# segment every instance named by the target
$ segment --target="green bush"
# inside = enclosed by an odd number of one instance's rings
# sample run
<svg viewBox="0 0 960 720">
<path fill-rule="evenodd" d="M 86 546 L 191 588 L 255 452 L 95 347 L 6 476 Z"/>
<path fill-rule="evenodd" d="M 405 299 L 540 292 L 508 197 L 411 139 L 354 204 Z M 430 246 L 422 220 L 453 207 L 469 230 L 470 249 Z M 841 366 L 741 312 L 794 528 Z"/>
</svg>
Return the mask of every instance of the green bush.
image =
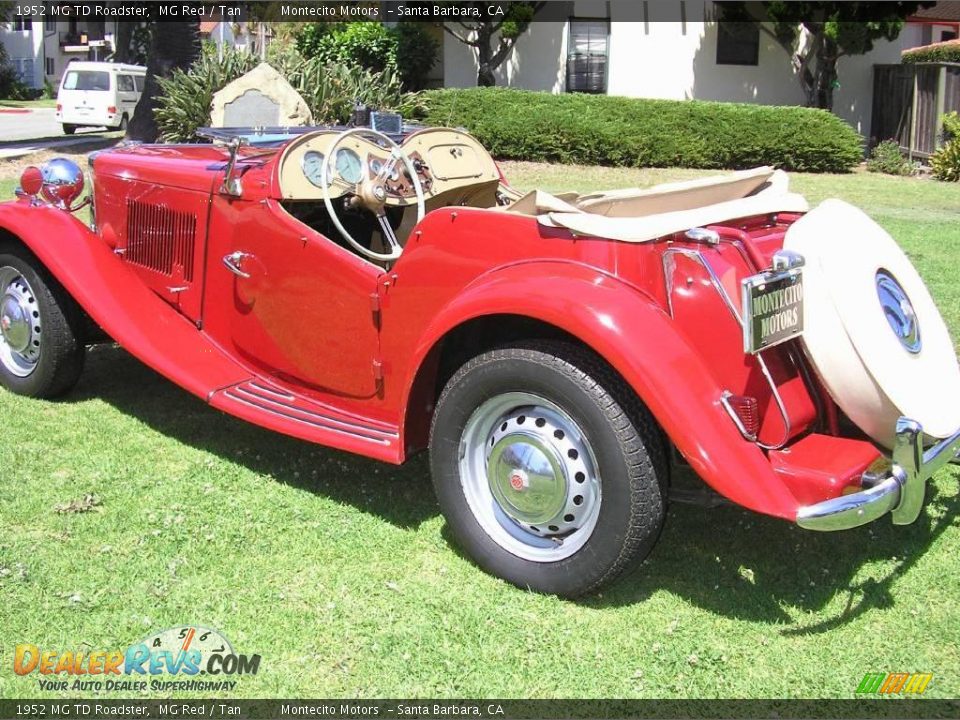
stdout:
<svg viewBox="0 0 960 720">
<path fill-rule="evenodd" d="M 941 147 L 931 156 L 930 161 L 933 176 L 939 180 L 953 182 L 960 181 L 960 139 L 954 139 Z"/>
<path fill-rule="evenodd" d="M 910 64 L 914 63 L 933 62 L 960 62 L 960 39 L 957 39 L 933 44 L 908 50 L 902 53 L 902 62 Z"/>
<path fill-rule="evenodd" d="M 397 68 L 405 89 L 413 91 L 424 89 L 427 76 L 438 60 L 440 48 L 440 41 L 426 30 L 422 23 L 402 22 L 391 29 L 397 40 Z"/>
<path fill-rule="evenodd" d="M 944 130 L 944 140 L 950 140 L 960 138 L 960 113 L 954 111 L 944 115 L 942 122 Z"/>
<path fill-rule="evenodd" d="M 298 51 L 306 58 L 317 58 L 329 64 L 334 63 L 360 67 L 375 72 L 390 70 L 398 73 L 405 89 L 417 90 L 422 88 L 424 79 L 438 59 L 439 42 L 418 23 L 401 23 L 391 29 L 379 22 L 351 22 L 347 23 L 315 23 L 304 25 L 298 32 L 295 40 Z"/>
<path fill-rule="evenodd" d="M 874 147 L 866 164 L 868 171 L 900 176 L 913 175 L 918 169 L 916 164 L 904 158 L 901 152 L 899 142 L 895 140 L 885 140 Z"/>
<path fill-rule="evenodd" d="M 21 80 L 18 73 L 10 60 L 5 47 L 0 44 L 0 98 L 15 100 L 25 100 L 33 98 L 30 89 Z"/>
<path fill-rule="evenodd" d="M 933 176 L 940 180 L 954 182 L 960 181 L 960 113 L 952 112 L 943 116 L 944 139 L 948 141 L 931 156 L 930 161 Z"/>
<path fill-rule="evenodd" d="M 345 123 L 351 115 L 355 100 L 377 109 L 411 112 L 417 97 L 403 94 L 397 73 L 391 70 L 378 73 L 339 64 L 328 64 L 317 58 L 305 59 L 293 48 L 280 48 L 271 52 L 268 61 L 302 96 L 317 123 Z M 206 45 L 198 60 L 186 71 L 176 70 L 171 77 L 159 79 L 162 94 L 157 100 L 155 115 L 161 138 L 168 142 L 193 141 L 198 128 L 209 125 L 212 99 L 215 92 L 258 65 L 260 61 L 258 56 L 241 50 L 226 49 L 221 59 L 214 45 Z"/>
<path fill-rule="evenodd" d="M 579 94 L 558 95 L 501 88 L 478 88 L 462 90 L 444 89 L 422 93 L 425 111 L 420 118 L 430 125 L 462 126 L 475 135 L 496 157 L 523 160 L 639 167 L 744 168 L 767 164 L 786 169 L 813 172 L 846 172 L 862 160 L 862 138 L 848 125 L 827 110 L 697 101 L 653 100 Z"/>
</svg>

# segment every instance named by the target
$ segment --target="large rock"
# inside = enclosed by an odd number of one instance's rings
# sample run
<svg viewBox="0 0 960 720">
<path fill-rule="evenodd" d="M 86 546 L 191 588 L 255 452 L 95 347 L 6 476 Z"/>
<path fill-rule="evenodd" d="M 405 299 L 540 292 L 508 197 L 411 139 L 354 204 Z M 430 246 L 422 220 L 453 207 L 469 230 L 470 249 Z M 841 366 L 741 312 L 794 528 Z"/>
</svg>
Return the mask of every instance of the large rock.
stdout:
<svg viewBox="0 0 960 720">
<path fill-rule="evenodd" d="M 300 126 L 312 124 L 312 116 L 303 98 L 276 70 L 266 63 L 262 63 L 254 69 L 225 86 L 213 96 L 211 112 L 211 127 L 257 127 Z"/>
</svg>

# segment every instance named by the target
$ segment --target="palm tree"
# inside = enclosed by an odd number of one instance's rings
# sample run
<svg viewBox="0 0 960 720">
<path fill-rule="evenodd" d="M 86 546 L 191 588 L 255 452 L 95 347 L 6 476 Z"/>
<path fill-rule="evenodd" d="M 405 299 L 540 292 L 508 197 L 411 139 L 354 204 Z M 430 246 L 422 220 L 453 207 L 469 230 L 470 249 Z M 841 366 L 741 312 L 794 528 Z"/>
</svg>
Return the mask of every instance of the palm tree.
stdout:
<svg viewBox="0 0 960 720">
<path fill-rule="evenodd" d="M 157 77 L 168 77 L 174 69 L 186 69 L 199 57 L 200 51 L 199 21 L 183 21 L 169 22 L 165 21 L 152 23 L 150 46 L 144 90 L 133 117 L 128 126 L 126 135 L 128 139 L 146 142 L 156 142 L 158 131 L 154 117 L 155 101 L 160 91 Z"/>
</svg>

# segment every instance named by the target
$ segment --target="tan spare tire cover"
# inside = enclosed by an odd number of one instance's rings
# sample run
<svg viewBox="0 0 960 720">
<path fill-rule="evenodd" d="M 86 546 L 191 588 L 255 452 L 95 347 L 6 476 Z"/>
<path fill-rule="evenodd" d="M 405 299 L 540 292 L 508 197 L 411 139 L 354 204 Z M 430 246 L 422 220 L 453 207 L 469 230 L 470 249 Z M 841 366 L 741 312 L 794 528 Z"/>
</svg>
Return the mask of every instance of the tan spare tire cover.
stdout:
<svg viewBox="0 0 960 720">
<path fill-rule="evenodd" d="M 902 415 L 920 422 L 928 437 L 948 437 L 960 427 L 960 369 L 948 330 L 919 274 L 891 237 L 859 209 L 835 199 L 828 200 L 796 222 L 786 233 L 784 247 L 804 255 L 804 342 L 806 351 L 832 397 L 847 416 L 877 442 L 888 448 L 893 446 L 895 422 Z"/>
</svg>

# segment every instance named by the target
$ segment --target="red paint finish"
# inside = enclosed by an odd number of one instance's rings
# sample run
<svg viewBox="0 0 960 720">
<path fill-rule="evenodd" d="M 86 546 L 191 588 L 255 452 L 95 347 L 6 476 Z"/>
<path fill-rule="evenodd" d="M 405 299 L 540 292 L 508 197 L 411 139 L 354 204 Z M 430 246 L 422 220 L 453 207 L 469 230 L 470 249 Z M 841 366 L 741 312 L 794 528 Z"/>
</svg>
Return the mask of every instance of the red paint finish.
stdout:
<svg viewBox="0 0 960 720">
<path fill-rule="evenodd" d="M 811 433 L 788 448 L 770 453 L 770 462 L 778 476 L 790 487 L 791 491 L 801 503 L 810 504 L 841 495 L 846 488 L 860 490 L 860 476 L 870 465 L 881 457 L 880 452 L 871 443 L 860 440 Z"/>
<path fill-rule="evenodd" d="M 370 297 L 377 295 L 380 269 L 331 242 L 287 214 L 275 201 L 233 200 L 218 196 L 214 198 L 207 253 L 207 282 L 203 316 L 204 330 L 231 353 L 247 362 L 258 374 L 272 376 L 320 399 L 365 401 L 376 400 L 377 387 L 372 364 L 378 356 L 379 339 Z M 244 253 L 240 268 L 251 277 L 243 278 L 228 272 L 222 258 L 235 252 Z"/>
<path fill-rule="evenodd" d="M 98 235 L 64 212 L 23 202 L 0 205 L 0 226 L 28 245 L 96 321 L 137 357 L 219 409 L 276 431 L 395 463 L 423 445 L 436 388 L 439 359 L 449 333 L 478 318 L 520 316 L 562 330 L 602 356 L 643 400 L 675 446 L 706 482 L 739 505 L 792 520 L 800 505 L 834 496 L 878 454 L 858 441 L 812 434 L 830 420 L 820 416 L 799 352 L 791 343 L 764 351 L 762 359 L 744 354 L 738 317 L 741 280 L 768 264 L 793 216 L 746 218 L 717 228 L 724 240 L 717 247 L 691 243 L 681 236 L 639 245 L 572 236 L 568 231 L 540 226 L 534 218 L 488 209 L 451 207 L 434 210 L 413 230 L 402 256 L 388 271 L 365 261 L 290 216 L 277 201 L 276 152 L 243 149 L 236 169 L 244 187 L 241 199 L 220 194 L 228 153 L 208 146 L 138 146 L 99 153 L 94 161 Z M 757 398 L 760 442 L 780 449 L 770 451 L 742 437 L 720 402 L 723 392 Z M 242 275 L 224 266 L 226 257 Z"/>
<path fill-rule="evenodd" d="M 21 203 L 2 203 L 0 207 L 0 228 L 23 241 L 87 312 L 108 334 L 133 355 L 158 372 L 203 399 L 220 387 L 240 382 L 250 377 L 250 373 L 221 351 L 191 323 L 144 285 L 138 276 L 97 236 L 73 216 L 50 206 L 29 207 Z"/>
</svg>

